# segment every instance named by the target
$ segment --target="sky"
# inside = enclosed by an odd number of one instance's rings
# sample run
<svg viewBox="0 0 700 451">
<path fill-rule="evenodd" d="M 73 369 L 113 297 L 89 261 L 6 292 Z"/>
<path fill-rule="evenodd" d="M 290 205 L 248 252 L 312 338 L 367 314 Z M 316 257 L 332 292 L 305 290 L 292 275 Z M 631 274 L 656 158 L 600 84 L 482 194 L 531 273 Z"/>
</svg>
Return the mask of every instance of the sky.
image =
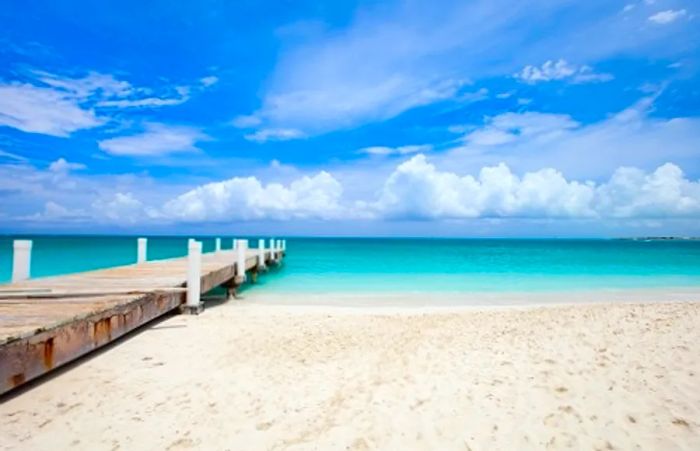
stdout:
<svg viewBox="0 0 700 451">
<path fill-rule="evenodd" d="M 0 11 L 0 233 L 259 234 L 340 236 L 586 237 L 700 235 L 700 9 L 692 0 L 588 1 L 555 0 L 321 1 L 44 1 L 8 1 Z"/>
</svg>

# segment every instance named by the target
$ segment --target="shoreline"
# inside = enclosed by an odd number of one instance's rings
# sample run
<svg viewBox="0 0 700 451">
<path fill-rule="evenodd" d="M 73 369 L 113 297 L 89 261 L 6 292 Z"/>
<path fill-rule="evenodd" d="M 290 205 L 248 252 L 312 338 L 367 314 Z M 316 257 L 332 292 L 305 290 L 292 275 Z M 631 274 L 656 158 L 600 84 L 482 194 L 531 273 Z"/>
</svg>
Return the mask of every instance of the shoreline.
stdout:
<svg viewBox="0 0 700 451">
<path fill-rule="evenodd" d="M 700 302 L 700 286 L 692 287 L 625 289 L 606 289 L 535 292 L 512 291 L 492 292 L 331 292 L 292 292 L 288 293 L 266 292 L 264 288 L 257 289 L 253 288 L 242 291 L 240 300 L 234 301 L 243 304 L 282 305 L 294 306 L 363 307 L 377 308 L 384 307 L 422 308 L 426 307 L 453 308 L 465 307 L 474 308 L 549 306 L 585 305 L 592 304 Z"/>
</svg>

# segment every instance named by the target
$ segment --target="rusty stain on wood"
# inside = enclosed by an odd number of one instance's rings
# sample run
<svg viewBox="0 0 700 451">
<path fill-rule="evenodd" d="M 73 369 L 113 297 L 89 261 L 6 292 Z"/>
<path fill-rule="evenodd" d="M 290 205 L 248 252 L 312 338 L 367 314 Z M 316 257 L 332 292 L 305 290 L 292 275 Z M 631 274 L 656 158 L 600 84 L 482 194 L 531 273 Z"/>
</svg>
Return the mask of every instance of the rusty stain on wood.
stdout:
<svg viewBox="0 0 700 451">
<path fill-rule="evenodd" d="M 13 375 L 10 380 L 10 384 L 12 388 L 16 387 L 24 383 L 25 381 L 25 377 L 23 373 L 20 373 Z"/>
<path fill-rule="evenodd" d="M 54 339 L 55 338 L 51 337 L 44 342 L 43 347 L 43 358 L 45 369 L 49 370 L 53 368 L 53 363 L 54 343 Z"/>
<path fill-rule="evenodd" d="M 172 289 L 186 286 L 187 258 L 176 258 L 62 276 L 33 279 L 9 285 L 0 285 L 0 293 L 31 293 L 30 297 L 0 301 L 0 395 L 108 343 L 160 316 L 176 309 L 185 302 L 186 296 L 183 290 Z M 206 292 L 217 286 L 231 282 L 235 276 L 235 251 L 223 251 L 216 253 L 202 254 L 201 292 Z M 246 257 L 246 269 L 251 270 L 257 267 L 257 249 L 250 249 Z M 76 296 L 49 296 L 42 298 L 40 293 L 76 293 Z"/>
</svg>

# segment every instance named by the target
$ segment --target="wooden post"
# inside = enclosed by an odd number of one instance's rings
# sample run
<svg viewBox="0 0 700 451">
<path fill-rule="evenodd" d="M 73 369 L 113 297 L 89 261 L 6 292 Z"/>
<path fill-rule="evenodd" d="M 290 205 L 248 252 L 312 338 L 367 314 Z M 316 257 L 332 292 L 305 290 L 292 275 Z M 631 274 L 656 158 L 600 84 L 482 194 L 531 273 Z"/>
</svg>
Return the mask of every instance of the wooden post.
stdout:
<svg viewBox="0 0 700 451">
<path fill-rule="evenodd" d="M 12 282 L 19 282 L 30 278 L 31 257 L 32 241 L 30 240 L 15 240 L 13 244 L 13 259 Z"/>
<path fill-rule="evenodd" d="M 238 240 L 237 245 L 237 252 L 236 275 L 236 280 L 237 284 L 242 284 L 246 279 L 245 271 L 247 246 L 247 240 Z"/>
<path fill-rule="evenodd" d="M 265 240 L 263 239 L 259 239 L 258 242 L 258 268 L 261 270 L 265 269 L 266 265 L 265 264 Z"/>
<path fill-rule="evenodd" d="M 216 238 L 215 241 L 215 252 L 220 252 L 221 250 L 221 238 Z"/>
<path fill-rule="evenodd" d="M 147 261 L 147 238 L 138 238 L 137 241 L 137 263 L 143 263 Z"/>
<path fill-rule="evenodd" d="M 237 248 L 237 239 L 233 238 L 235 239 L 232 239 L 232 250 L 236 250 Z"/>
<path fill-rule="evenodd" d="M 270 261 L 274 261 L 275 259 L 274 243 L 274 239 L 270 237 L 269 242 L 269 247 L 270 257 Z"/>
<path fill-rule="evenodd" d="M 187 286 L 186 313 L 197 314 L 202 311 L 203 306 L 200 300 L 201 280 L 201 265 L 202 243 L 190 238 L 188 245 L 188 265 Z"/>
<path fill-rule="evenodd" d="M 286 252 L 286 239 L 282 240 L 282 251 L 285 252 Z"/>
</svg>

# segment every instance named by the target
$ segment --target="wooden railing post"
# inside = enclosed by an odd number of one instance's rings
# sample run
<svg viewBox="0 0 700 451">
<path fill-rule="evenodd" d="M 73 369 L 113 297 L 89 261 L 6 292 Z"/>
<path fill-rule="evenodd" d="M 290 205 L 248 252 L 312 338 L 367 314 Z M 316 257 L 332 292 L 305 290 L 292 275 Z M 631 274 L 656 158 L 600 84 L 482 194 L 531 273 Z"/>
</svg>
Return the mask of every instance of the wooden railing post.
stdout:
<svg viewBox="0 0 700 451">
<path fill-rule="evenodd" d="M 13 247 L 13 259 L 12 278 L 12 282 L 19 282 L 30 278 L 31 259 L 32 241 L 30 240 L 14 240 Z"/>
<path fill-rule="evenodd" d="M 237 251 L 236 274 L 236 284 L 242 284 L 246 279 L 246 257 L 248 240 L 237 240 Z"/>
<path fill-rule="evenodd" d="M 215 241 L 215 252 L 217 252 L 217 253 L 221 251 L 221 238 L 216 238 Z"/>
<path fill-rule="evenodd" d="M 191 238 L 188 243 L 188 263 L 187 286 L 187 295 L 185 313 L 196 314 L 202 311 L 203 307 L 200 299 L 201 283 L 201 271 L 202 249 L 202 243 Z"/>
<path fill-rule="evenodd" d="M 137 241 L 137 263 L 143 263 L 147 261 L 147 238 L 138 238 Z"/>
<path fill-rule="evenodd" d="M 259 239 L 258 242 L 258 268 L 261 270 L 265 269 L 266 266 L 265 261 L 265 240 L 263 239 Z"/>
</svg>

